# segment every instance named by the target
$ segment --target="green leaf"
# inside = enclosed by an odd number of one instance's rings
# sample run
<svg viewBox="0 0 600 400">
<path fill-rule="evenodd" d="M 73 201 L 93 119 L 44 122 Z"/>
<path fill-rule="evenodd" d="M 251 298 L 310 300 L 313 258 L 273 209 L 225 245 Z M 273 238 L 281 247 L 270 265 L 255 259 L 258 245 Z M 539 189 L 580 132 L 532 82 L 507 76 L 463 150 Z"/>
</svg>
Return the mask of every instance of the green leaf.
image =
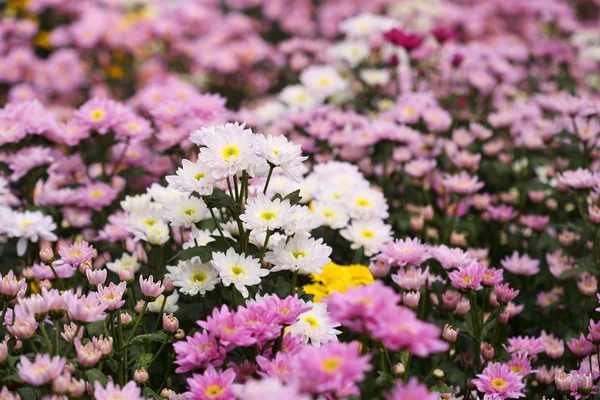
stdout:
<svg viewBox="0 0 600 400">
<path fill-rule="evenodd" d="M 13 374 L 11 375 L 3 376 L 2 379 L 3 382 L 9 382 L 24 383 L 18 374 Z"/>
<path fill-rule="evenodd" d="M 85 372 L 86 377 L 90 384 L 92 384 L 97 381 L 103 386 L 105 386 L 107 382 L 107 378 L 106 377 L 100 370 L 96 369 L 90 369 Z"/>
<path fill-rule="evenodd" d="M 299 203 L 302 199 L 302 198 L 300 195 L 300 189 L 297 190 L 292 192 L 287 195 L 282 199 L 285 200 L 289 200 L 291 205 L 294 205 Z"/>
<path fill-rule="evenodd" d="M 144 387 L 143 392 L 143 396 L 146 397 L 152 398 L 158 400 L 164 400 L 164 398 L 159 395 L 155 392 L 149 387 Z"/>
<path fill-rule="evenodd" d="M 212 258 L 213 249 L 208 246 L 200 246 L 198 247 L 194 247 L 186 249 L 180 251 L 171 258 L 169 262 L 176 260 L 188 260 L 194 257 L 198 256 L 204 262 L 209 262 Z"/>
<path fill-rule="evenodd" d="M 17 390 L 22 400 L 36 400 L 41 398 L 41 392 L 39 389 L 35 389 L 30 387 L 23 387 Z"/>
<path fill-rule="evenodd" d="M 162 342 L 166 340 L 169 336 L 163 331 L 159 331 L 159 332 L 140 335 L 133 338 L 132 342 L 141 341 L 145 340 L 152 341 Z"/>
<path fill-rule="evenodd" d="M 104 327 L 104 323 L 102 322 L 97 322 L 86 325 L 86 330 L 89 335 L 95 337 L 99 336 L 103 333 Z"/>
<path fill-rule="evenodd" d="M 210 196 L 204 196 L 202 197 L 209 208 L 227 208 L 239 214 L 239 204 L 231 197 L 223 191 L 219 189 L 215 188 Z"/>
<path fill-rule="evenodd" d="M 142 353 L 137 359 L 134 368 L 134 370 L 142 369 L 140 368 L 148 369 L 153 360 L 154 356 L 152 353 Z"/>
</svg>

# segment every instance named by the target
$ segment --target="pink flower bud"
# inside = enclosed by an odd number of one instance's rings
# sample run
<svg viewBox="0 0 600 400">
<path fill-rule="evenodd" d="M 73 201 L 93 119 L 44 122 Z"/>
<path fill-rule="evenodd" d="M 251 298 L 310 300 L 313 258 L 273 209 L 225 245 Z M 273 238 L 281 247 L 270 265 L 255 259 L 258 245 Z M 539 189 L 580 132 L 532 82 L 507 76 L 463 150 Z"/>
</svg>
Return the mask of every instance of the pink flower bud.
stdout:
<svg viewBox="0 0 600 400">
<path fill-rule="evenodd" d="M 458 303 L 461 299 L 461 295 L 457 292 L 449 290 L 442 294 L 442 298 L 443 304 L 445 308 L 451 310 L 455 309 Z"/>
<path fill-rule="evenodd" d="M 434 211 L 432 207 L 433 206 L 427 205 L 429 206 L 424 207 L 422 211 L 422 216 L 423 216 L 425 220 L 432 220 L 434 216 Z"/>
<path fill-rule="evenodd" d="M 406 293 L 405 292 L 403 299 L 403 303 L 408 307 L 413 309 L 417 309 L 419 305 L 420 299 L 420 292 L 416 291 L 411 291 Z"/>
<path fill-rule="evenodd" d="M 450 237 L 450 243 L 455 246 L 466 246 L 467 242 L 466 240 L 466 236 L 464 233 L 460 233 L 452 231 Z"/>
<path fill-rule="evenodd" d="M 119 280 L 122 281 L 126 282 L 129 284 L 133 282 L 134 281 L 135 273 L 133 269 L 134 268 L 123 268 L 118 271 Z"/>
<path fill-rule="evenodd" d="M 127 313 L 122 313 L 120 316 L 120 320 L 121 324 L 125 327 L 129 327 L 133 322 L 133 318 L 132 318 L 131 314 Z"/>
<path fill-rule="evenodd" d="M 165 277 L 162 282 L 162 283 L 164 287 L 164 293 L 167 297 L 168 296 L 174 292 L 175 288 L 175 287 L 172 281 L 169 277 Z"/>
<path fill-rule="evenodd" d="M 92 261 L 90 260 L 85 260 L 79 264 L 78 269 L 78 270 L 81 274 L 86 275 L 86 271 L 92 269 Z"/>
<path fill-rule="evenodd" d="M 86 382 L 82 379 L 77 380 L 79 379 L 72 378 L 69 387 L 69 393 L 70 397 L 75 398 L 77 398 L 82 397 L 86 389 Z"/>
<path fill-rule="evenodd" d="M 39 285 L 38 283 L 40 289 L 45 288 L 43 289 L 49 290 L 52 288 L 52 284 L 49 280 L 45 279 L 41 281 L 40 280 Z"/>
<path fill-rule="evenodd" d="M 152 275 L 145 279 L 140 275 L 139 280 L 140 287 L 144 300 L 152 302 L 157 299 L 156 298 L 162 294 L 165 289 L 161 282 L 161 281 L 154 282 L 154 278 Z"/>
<path fill-rule="evenodd" d="M 177 318 L 173 316 L 172 312 L 171 314 L 163 314 L 162 321 L 162 326 L 164 331 L 172 333 L 172 332 L 176 332 L 179 328 L 179 322 Z"/>
<path fill-rule="evenodd" d="M 401 363 L 397 363 L 392 367 L 392 371 L 395 375 L 400 376 L 404 375 L 406 371 L 405 368 L 405 366 Z"/>
<path fill-rule="evenodd" d="M 134 310 L 136 313 L 140 314 L 142 312 L 145 302 L 143 300 L 139 300 L 136 304 Z"/>
<path fill-rule="evenodd" d="M 374 261 L 376 262 L 371 262 L 369 266 L 369 270 L 374 277 L 377 278 L 382 278 L 388 275 L 389 272 L 391 267 L 388 263 L 383 262 L 379 261 Z"/>
<path fill-rule="evenodd" d="M 65 365 L 64 372 L 66 372 L 72 374 L 75 370 L 76 369 L 72 362 L 67 362 Z"/>
<path fill-rule="evenodd" d="M 491 344 L 484 342 L 482 343 L 481 344 L 481 353 L 484 359 L 489 361 L 489 360 L 493 359 L 495 351 L 494 347 Z"/>
<path fill-rule="evenodd" d="M 147 371 L 143 368 L 142 368 L 135 371 L 133 377 L 135 382 L 139 384 L 145 384 L 148 382 L 149 376 Z"/>
<path fill-rule="evenodd" d="M 88 368 L 97 365 L 102 355 L 101 351 L 96 348 L 92 342 L 82 345 L 79 339 L 75 339 L 75 347 L 77 354 L 77 359 L 79 366 L 88 367 Z"/>
<path fill-rule="evenodd" d="M 70 381 L 71 381 L 71 378 L 69 374 L 62 374 L 55 378 L 52 383 L 52 389 L 53 393 L 60 395 L 62 395 L 68 393 Z"/>
<path fill-rule="evenodd" d="M 506 310 L 499 314 L 498 318 L 498 322 L 504 324 L 505 324 L 508 322 L 510 315 L 510 313 Z"/>
<path fill-rule="evenodd" d="M 465 298 L 461 298 L 456 306 L 455 311 L 454 309 L 454 314 L 459 315 L 463 315 L 470 311 L 470 304 L 469 300 Z"/>
<path fill-rule="evenodd" d="M 411 216 L 410 219 L 410 223 L 411 229 L 417 232 L 423 230 L 425 220 L 424 220 L 423 216 L 418 215 L 416 216 Z"/>
<path fill-rule="evenodd" d="M 459 330 L 454 328 L 448 324 L 446 324 L 443 329 L 443 339 L 450 343 L 452 343 L 456 342 L 457 338 L 458 338 Z"/>
<path fill-rule="evenodd" d="M 54 253 L 51 247 L 45 246 L 40 250 L 39 254 L 41 261 L 46 262 L 50 262 L 54 257 Z"/>
<path fill-rule="evenodd" d="M 565 392 L 570 392 L 572 384 L 573 384 L 573 375 L 565 373 L 564 371 L 556 371 L 555 378 L 555 384 L 558 391 Z"/>
<path fill-rule="evenodd" d="M 100 284 L 104 284 L 106 280 L 107 276 L 107 271 L 106 269 L 102 269 L 94 270 L 90 269 L 86 271 L 86 276 L 90 284 L 95 287 Z"/>
</svg>

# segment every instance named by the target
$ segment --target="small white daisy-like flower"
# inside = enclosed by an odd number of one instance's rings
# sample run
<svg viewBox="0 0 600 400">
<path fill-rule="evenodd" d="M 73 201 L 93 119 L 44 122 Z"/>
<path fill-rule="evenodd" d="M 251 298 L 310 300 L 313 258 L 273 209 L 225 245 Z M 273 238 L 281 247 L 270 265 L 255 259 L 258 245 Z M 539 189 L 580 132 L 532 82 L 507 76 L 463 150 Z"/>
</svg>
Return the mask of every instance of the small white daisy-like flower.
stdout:
<svg viewBox="0 0 600 400">
<path fill-rule="evenodd" d="M 244 125 L 227 123 L 226 125 L 217 126 L 213 134 L 206 135 L 203 139 L 205 147 L 201 148 L 199 156 L 199 160 L 212 169 L 212 177 L 215 179 L 221 179 L 246 171 L 259 162 L 259 158 L 256 155 L 256 138 L 250 129 L 245 129 Z"/>
<path fill-rule="evenodd" d="M 266 159 L 271 164 L 280 168 L 284 173 L 297 181 L 300 181 L 300 177 L 294 174 L 295 168 L 303 163 L 308 157 L 302 155 L 301 146 L 293 144 L 284 136 L 270 136 L 259 135 L 257 138 L 257 144 L 258 154 Z"/>
<path fill-rule="evenodd" d="M 138 211 L 145 210 L 149 208 L 152 202 L 152 198 L 150 194 L 146 193 L 132 196 L 127 195 L 124 200 L 120 202 L 120 204 L 124 211 L 130 213 L 134 213 Z"/>
<path fill-rule="evenodd" d="M 308 344 L 309 340 L 314 347 L 319 347 L 324 344 L 337 340 L 337 336 L 342 332 L 336 329 L 340 324 L 331 320 L 325 303 L 312 303 L 310 302 L 306 304 L 312 305 L 312 309 L 305 312 L 299 315 L 296 322 L 287 329 L 293 335 L 301 335 L 301 341 Z"/>
<path fill-rule="evenodd" d="M 381 219 L 386 219 L 389 215 L 387 202 L 383 193 L 371 188 L 366 188 L 359 191 L 348 191 L 343 202 L 348 210 L 351 217 L 355 219 L 372 219 L 376 218 Z"/>
<path fill-rule="evenodd" d="M 380 246 L 392 239 L 391 231 L 391 227 L 379 219 L 373 219 L 371 220 L 355 220 L 346 228 L 340 231 L 341 236 L 343 237 L 351 243 L 351 248 L 355 250 L 364 247 L 364 252 L 366 256 L 371 256 L 377 252 Z"/>
<path fill-rule="evenodd" d="M 340 23 L 340 31 L 350 37 L 361 38 L 367 38 L 376 33 L 384 32 L 393 28 L 398 23 L 391 18 L 368 13 L 364 13 L 352 18 L 349 18 Z"/>
<path fill-rule="evenodd" d="M 162 220 L 160 220 L 150 225 L 146 225 L 134 231 L 135 239 L 147 242 L 152 245 L 161 245 L 165 243 L 169 240 L 170 236 L 170 230 L 168 224 Z"/>
<path fill-rule="evenodd" d="M 330 247 L 324 244 L 322 239 L 315 240 L 307 234 L 297 234 L 287 242 L 281 241 L 274 247 L 273 251 L 269 251 L 265 257 L 266 261 L 273 264 L 272 272 L 283 270 L 298 271 L 303 274 L 309 274 L 311 273 L 320 274 L 324 266 L 331 261 L 329 257 L 332 251 Z"/>
<path fill-rule="evenodd" d="M 263 246 L 265 241 L 267 232 L 266 231 L 262 232 L 258 232 L 252 231 L 250 234 L 250 238 L 249 242 L 255 245 L 259 248 Z M 275 247 L 280 241 L 288 239 L 286 235 L 276 232 L 270 235 L 270 237 L 267 245 L 267 249 L 271 249 Z"/>
<path fill-rule="evenodd" d="M 328 97 L 341 92 L 347 88 L 348 82 L 342 78 L 339 74 L 333 67 L 325 65 L 319 66 L 311 66 L 302 71 L 300 78 L 301 83 L 308 89 L 308 91 L 316 96 Z"/>
<path fill-rule="evenodd" d="M 304 85 L 291 85 L 284 88 L 279 95 L 279 100 L 287 105 L 291 110 L 298 111 L 306 111 L 314 108 L 321 104 L 320 99 L 309 92 L 309 91 Z"/>
<path fill-rule="evenodd" d="M 320 220 L 313 214 L 307 206 L 301 205 L 295 205 L 291 207 L 291 214 L 283 226 L 287 235 L 292 235 L 301 232 L 308 233 L 314 229 L 318 228 L 321 224 Z"/>
<path fill-rule="evenodd" d="M 127 269 L 132 269 L 134 273 L 140 269 L 141 265 L 138 261 L 137 254 L 130 254 L 124 253 L 121 258 L 114 261 L 106 263 L 106 268 L 111 271 L 118 274 L 119 272 Z"/>
<path fill-rule="evenodd" d="M 168 296 L 162 313 L 175 313 L 179 308 L 177 303 L 180 297 L 176 289 L 172 294 Z M 148 303 L 148 311 L 158 313 L 161 311 L 163 303 L 165 297 L 164 294 L 160 294 L 153 302 Z"/>
<path fill-rule="evenodd" d="M 183 249 L 186 249 L 196 247 L 205 246 L 214 240 L 213 236 L 219 235 L 218 231 L 212 232 L 206 229 L 200 230 L 195 225 L 191 225 L 191 232 L 188 240 L 182 244 Z"/>
<path fill-rule="evenodd" d="M 182 226 L 189 227 L 197 222 L 207 218 L 209 214 L 208 208 L 203 200 L 199 198 L 191 196 L 181 195 L 177 201 L 165 207 L 164 218 L 170 222 L 171 226 L 178 227 Z"/>
<path fill-rule="evenodd" d="M 313 213 L 320 221 L 322 225 L 326 225 L 333 229 L 341 229 L 347 226 L 349 222 L 349 217 L 347 212 L 343 208 L 336 204 L 328 202 L 314 201 L 312 204 Z"/>
<path fill-rule="evenodd" d="M 218 252 L 214 253 L 211 263 L 218 272 L 224 286 L 228 287 L 233 284 L 237 290 L 241 293 L 245 299 L 250 295 L 246 286 L 252 286 L 260 284 L 261 278 L 269 274 L 268 270 L 261 268 L 259 260 L 250 256 L 246 257 L 242 254 L 238 254 L 230 247 L 226 253 Z"/>
<path fill-rule="evenodd" d="M 356 67 L 370 55 L 370 49 L 367 43 L 360 41 L 345 41 L 332 45 L 328 50 L 329 57 L 336 60 L 340 60 L 346 63 L 351 67 Z"/>
<path fill-rule="evenodd" d="M 284 115 L 287 111 L 285 106 L 279 102 L 275 100 L 271 100 L 264 103 L 255 108 L 252 112 L 259 118 L 263 124 L 268 124 L 278 119 Z"/>
<path fill-rule="evenodd" d="M 147 192 L 152 198 L 158 204 L 163 206 L 171 204 L 177 200 L 180 196 L 181 192 L 175 189 L 169 187 L 165 187 L 155 183 L 151 185 L 151 187 L 147 189 Z"/>
<path fill-rule="evenodd" d="M 261 232 L 267 230 L 273 231 L 283 227 L 292 213 L 289 200 L 282 201 L 278 199 L 271 200 L 266 196 L 260 193 L 256 197 L 248 200 L 246 206 L 245 213 L 239 216 L 243 222 L 246 229 Z"/>
<path fill-rule="evenodd" d="M 363 81 L 369 85 L 374 86 L 385 86 L 390 82 L 391 78 L 391 74 L 389 70 L 385 69 L 364 69 L 360 71 L 360 77 Z"/>
<path fill-rule="evenodd" d="M 169 184 L 169 188 L 188 193 L 196 192 L 203 196 L 207 196 L 212 194 L 215 180 L 212 176 L 212 171 L 205 163 L 198 161 L 194 163 L 186 159 L 182 160 L 182 167 L 178 168 L 175 175 L 170 175 L 166 176 L 166 179 Z"/>
<path fill-rule="evenodd" d="M 3 222 L 6 226 L 2 229 L 7 232 L 9 236 L 19 238 L 17 244 L 17 253 L 20 257 L 25 254 L 29 240 L 35 244 L 39 239 L 43 239 L 51 241 L 55 241 L 59 238 L 53 232 L 57 227 L 51 216 L 45 215 L 39 211 L 26 211 L 24 212 L 11 212 L 7 213 L 8 218 L 3 218 Z"/>
<path fill-rule="evenodd" d="M 191 259 L 179 262 L 177 266 L 166 266 L 169 273 L 164 276 L 171 278 L 174 285 L 178 287 L 181 293 L 193 296 L 199 294 L 204 296 L 207 291 L 212 291 L 220 281 L 219 274 L 215 268 L 209 263 L 203 263 L 199 257 L 193 257 Z"/>
</svg>

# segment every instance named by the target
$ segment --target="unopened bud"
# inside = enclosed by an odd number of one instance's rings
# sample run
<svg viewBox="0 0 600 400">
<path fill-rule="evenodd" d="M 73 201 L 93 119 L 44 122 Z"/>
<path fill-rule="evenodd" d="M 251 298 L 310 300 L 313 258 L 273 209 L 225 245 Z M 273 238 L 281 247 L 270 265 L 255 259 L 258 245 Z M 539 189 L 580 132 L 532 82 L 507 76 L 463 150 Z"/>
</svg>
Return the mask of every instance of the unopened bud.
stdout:
<svg viewBox="0 0 600 400">
<path fill-rule="evenodd" d="M 119 280 L 127 283 L 130 284 L 134 282 L 135 274 L 133 268 L 123 268 L 118 271 Z"/>
<path fill-rule="evenodd" d="M 142 368 L 135 371 L 133 377 L 135 382 L 139 384 L 145 384 L 148 382 L 149 376 L 147 371 L 143 368 Z"/>
<path fill-rule="evenodd" d="M 40 251 L 39 254 L 41 261 L 45 262 L 49 262 L 54 258 L 54 254 L 52 248 L 48 246 L 44 246 Z"/>
<path fill-rule="evenodd" d="M 175 338 L 179 340 L 183 339 L 185 336 L 185 331 L 184 333 L 183 329 L 178 329 L 175 334 Z"/>
<path fill-rule="evenodd" d="M 144 307 L 145 302 L 143 300 L 139 300 L 135 306 L 134 309 L 135 312 L 139 314 L 141 313 Z"/>
<path fill-rule="evenodd" d="M 128 327 L 132 324 L 133 320 L 132 316 L 128 313 L 127 312 L 120 315 L 120 321 L 123 326 L 127 328 Z"/>
<path fill-rule="evenodd" d="M 49 280 L 45 279 L 41 281 L 40 280 L 39 285 L 38 283 L 40 289 L 45 288 L 43 289 L 49 290 L 52 288 L 52 284 Z"/>
<path fill-rule="evenodd" d="M 408 307 L 413 309 L 417 309 L 419 305 L 420 299 L 420 292 L 416 291 L 412 291 L 404 294 L 403 301 L 404 305 Z"/>
<path fill-rule="evenodd" d="M 169 333 L 176 332 L 179 328 L 179 322 L 177 318 L 173 316 L 172 312 L 171 314 L 163 314 L 162 321 L 162 326 L 164 331 Z"/>
<path fill-rule="evenodd" d="M 443 329 L 443 339 L 450 343 L 452 343 L 456 342 L 457 338 L 458 338 L 459 330 L 454 328 L 448 324 L 446 324 Z"/>
<path fill-rule="evenodd" d="M 78 266 L 78 271 L 85 276 L 87 271 L 92 269 L 92 261 L 90 260 L 85 260 Z"/>
<path fill-rule="evenodd" d="M 432 374 L 433 374 L 434 377 L 438 379 L 443 379 L 445 375 L 443 370 L 439 369 L 435 369 Z"/>
<path fill-rule="evenodd" d="M 168 296 L 174 292 L 175 288 L 175 287 L 172 281 L 169 277 L 165 277 L 162 281 L 162 282 L 164 289 L 163 295 Z"/>
<path fill-rule="evenodd" d="M 484 359 L 489 360 L 493 359 L 495 351 L 494 347 L 491 344 L 484 342 L 482 343 L 481 344 L 481 353 L 484 358 Z"/>
<path fill-rule="evenodd" d="M 401 363 L 397 363 L 392 367 L 392 371 L 395 375 L 400 376 L 404 375 L 405 373 L 405 366 Z"/>
</svg>

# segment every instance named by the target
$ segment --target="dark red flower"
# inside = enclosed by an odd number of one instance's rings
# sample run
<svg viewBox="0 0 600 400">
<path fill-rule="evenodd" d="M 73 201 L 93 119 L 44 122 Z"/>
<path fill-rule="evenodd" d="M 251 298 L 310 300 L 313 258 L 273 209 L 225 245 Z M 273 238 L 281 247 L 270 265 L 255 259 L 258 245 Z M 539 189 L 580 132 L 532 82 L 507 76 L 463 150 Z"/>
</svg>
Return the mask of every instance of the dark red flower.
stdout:
<svg viewBox="0 0 600 400">
<path fill-rule="evenodd" d="M 383 36 L 387 41 L 396 45 L 404 48 L 408 51 L 411 51 L 421 46 L 424 40 L 422 36 L 418 34 L 412 33 L 406 33 L 398 28 L 394 28 L 389 31 L 385 32 Z"/>
<path fill-rule="evenodd" d="M 458 38 L 458 34 L 453 30 L 445 27 L 440 26 L 433 29 L 430 32 L 438 41 L 442 43 L 447 41 L 450 40 L 456 39 Z"/>
</svg>

